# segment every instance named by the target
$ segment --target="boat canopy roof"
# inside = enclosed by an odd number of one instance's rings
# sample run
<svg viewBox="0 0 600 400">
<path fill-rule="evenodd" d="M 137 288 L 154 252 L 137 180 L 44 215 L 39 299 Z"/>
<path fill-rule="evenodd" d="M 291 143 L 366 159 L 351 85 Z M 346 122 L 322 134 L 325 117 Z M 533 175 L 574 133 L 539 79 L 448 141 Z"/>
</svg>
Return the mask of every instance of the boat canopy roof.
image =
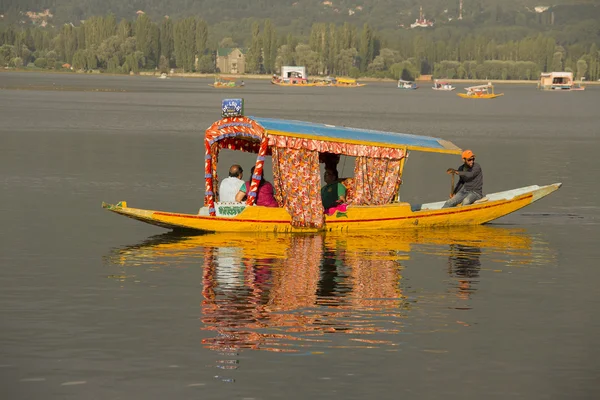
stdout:
<svg viewBox="0 0 600 400">
<path fill-rule="evenodd" d="M 399 79 L 398 82 L 405 83 L 411 83 L 412 85 L 413 81 L 410 81 Z"/>
<path fill-rule="evenodd" d="M 223 140 L 230 141 L 240 139 L 254 141 L 256 145 L 240 149 L 247 151 L 258 152 L 258 143 L 267 140 L 269 147 L 286 147 L 303 148 L 349 155 L 367 155 L 375 157 L 394 158 L 396 154 L 404 154 L 402 150 L 409 150 L 453 154 L 460 154 L 461 149 L 453 143 L 440 138 L 408 134 L 347 127 L 292 120 L 275 119 L 258 117 L 228 117 L 216 122 L 206 131 L 205 142 L 210 147 L 213 143 Z"/>
<path fill-rule="evenodd" d="M 541 75 L 541 77 L 572 77 L 574 73 L 570 72 L 542 72 Z"/>
<path fill-rule="evenodd" d="M 494 87 L 490 81 L 488 84 L 473 86 L 465 88 L 467 90 L 471 90 L 486 89 L 492 87 Z"/>
<path fill-rule="evenodd" d="M 343 78 L 338 78 L 335 80 L 339 83 L 349 84 L 353 84 L 356 83 L 356 79 L 350 78 L 345 78 L 341 77 Z"/>
</svg>

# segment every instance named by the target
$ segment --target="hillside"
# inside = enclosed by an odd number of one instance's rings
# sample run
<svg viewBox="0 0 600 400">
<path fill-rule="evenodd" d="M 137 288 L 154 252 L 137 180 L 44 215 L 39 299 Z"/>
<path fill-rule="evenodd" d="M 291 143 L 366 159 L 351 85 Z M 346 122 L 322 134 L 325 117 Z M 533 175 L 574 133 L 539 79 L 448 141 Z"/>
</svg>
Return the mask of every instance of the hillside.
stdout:
<svg viewBox="0 0 600 400">
<path fill-rule="evenodd" d="M 301 34 L 316 22 L 350 23 L 360 26 L 368 22 L 375 30 L 398 29 L 403 25 L 407 27 L 419 17 L 420 6 L 426 19 L 434 21 L 438 26 L 457 19 L 459 15 L 459 0 L 274 0 L 136 0 L 130 1 L 116 0 L 0 0 L 0 12 L 7 20 L 19 18 L 20 12 L 49 10 L 53 15 L 52 24 L 60 24 L 70 22 L 75 24 L 90 17 L 112 13 L 118 18 L 133 19 L 140 10 L 156 20 L 168 15 L 173 18 L 181 18 L 193 15 L 201 17 L 211 25 L 247 19 L 261 19 L 270 18 L 276 27 L 287 27 L 293 34 Z M 535 12 L 535 6 L 553 6 L 557 11 L 553 23 L 566 24 L 578 19 L 600 18 L 600 8 L 597 0 L 554 0 L 550 3 L 545 0 L 463 0 L 463 19 L 477 25 L 482 24 L 514 25 L 541 22 L 540 14 Z M 565 12 L 564 5 L 578 5 Z"/>
</svg>

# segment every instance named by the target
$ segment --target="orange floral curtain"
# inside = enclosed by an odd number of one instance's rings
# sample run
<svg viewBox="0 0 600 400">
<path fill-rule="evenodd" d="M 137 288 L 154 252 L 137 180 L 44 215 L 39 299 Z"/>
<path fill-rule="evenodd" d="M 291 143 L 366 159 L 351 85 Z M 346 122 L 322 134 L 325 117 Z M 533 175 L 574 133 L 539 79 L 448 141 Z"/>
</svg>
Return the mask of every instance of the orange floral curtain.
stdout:
<svg viewBox="0 0 600 400">
<path fill-rule="evenodd" d="M 272 151 L 273 177 L 276 201 L 283 205 L 292 217 L 292 227 L 307 227 L 320 228 L 325 224 L 320 192 L 320 173 L 318 152 L 310 150 L 274 147 Z"/>
<path fill-rule="evenodd" d="M 359 205 L 382 205 L 391 202 L 395 194 L 399 178 L 400 160 L 364 157 L 357 157 L 355 162 L 354 179 L 355 183 L 352 204 Z"/>
</svg>

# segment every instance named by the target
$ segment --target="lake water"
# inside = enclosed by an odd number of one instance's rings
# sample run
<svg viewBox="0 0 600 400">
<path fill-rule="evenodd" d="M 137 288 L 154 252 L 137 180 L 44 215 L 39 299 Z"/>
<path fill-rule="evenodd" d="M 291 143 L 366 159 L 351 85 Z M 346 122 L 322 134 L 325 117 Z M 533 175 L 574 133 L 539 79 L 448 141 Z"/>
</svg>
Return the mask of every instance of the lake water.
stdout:
<svg viewBox="0 0 600 400">
<path fill-rule="evenodd" d="M 506 95 L 494 100 L 471 101 L 423 86 L 418 91 L 400 91 L 391 83 L 371 83 L 361 88 L 289 88 L 272 86 L 268 81 L 247 81 L 244 89 L 216 90 L 208 79 L 68 75 L 0 72 L 0 385 L 5 399 L 194 399 L 399 399 L 591 399 L 600 397 L 599 297 L 599 213 L 600 87 L 565 93 L 540 92 L 530 85 L 496 85 Z M 485 226 L 451 230 L 391 232 L 346 236 L 227 235 L 181 236 L 107 212 L 100 204 L 125 200 L 133 207 L 196 213 L 203 200 L 203 131 L 220 116 L 220 101 L 226 97 L 245 97 L 247 115 L 303 120 L 440 137 L 474 151 L 485 173 L 486 193 L 535 184 L 564 183 L 559 191 L 524 209 Z M 400 198 L 413 202 L 443 200 L 451 186 L 445 169 L 461 164 L 457 156 L 413 153 L 407 162 Z M 236 161 L 249 170 L 253 156 L 223 152 L 219 163 L 221 176 Z M 341 165 L 341 175 L 351 174 L 351 165 Z"/>
</svg>

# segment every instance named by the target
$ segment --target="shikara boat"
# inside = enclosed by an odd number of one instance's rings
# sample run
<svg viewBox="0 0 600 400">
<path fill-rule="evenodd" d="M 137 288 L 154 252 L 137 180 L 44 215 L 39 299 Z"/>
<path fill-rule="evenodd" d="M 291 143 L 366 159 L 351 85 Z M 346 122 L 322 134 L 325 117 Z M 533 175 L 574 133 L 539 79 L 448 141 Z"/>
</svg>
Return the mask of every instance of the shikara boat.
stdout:
<svg viewBox="0 0 600 400">
<path fill-rule="evenodd" d="M 306 78 L 298 77 L 293 77 L 289 78 L 272 79 L 272 83 L 279 86 L 283 86 L 304 87 L 310 87 L 317 86 L 317 84 L 313 82 L 309 82 Z"/>
<path fill-rule="evenodd" d="M 499 97 L 504 95 L 504 93 L 495 93 L 494 87 L 490 81 L 488 84 L 482 85 L 473 86 L 465 88 L 466 93 L 459 93 L 457 94 L 459 97 L 471 99 L 491 99 Z"/>
<path fill-rule="evenodd" d="M 432 88 L 433 90 L 442 91 L 452 91 L 456 89 L 456 87 L 452 85 L 452 84 L 448 82 L 435 80 Z"/>
<path fill-rule="evenodd" d="M 213 84 L 209 84 L 209 86 L 211 86 L 215 88 L 227 88 L 225 89 L 233 88 L 237 88 L 244 87 L 244 85 L 243 80 L 241 83 L 237 83 L 237 78 L 232 77 L 228 77 L 216 76 Z"/>
<path fill-rule="evenodd" d="M 361 87 L 367 85 L 363 83 L 358 83 L 356 79 L 348 78 L 336 78 L 334 84 L 331 86 L 340 87 Z"/>
<path fill-rule="evenodd" d="M 560 188 L 561 183 L 540 186 L 534 185 L 490 194 L 470 205 L 451 208 L 442 208 L 444 201 L 421 204 L 410 204 L 399 200 L 399 190 L 406 158 L 410 151 L 417 151 L 456 155 L 460 155 L 462 150 L 451 142 L 438 138 L 297 121 L 243 116 L 243 99 L 229 99 L 222 102 L 222 118 L 211 125 L 205 132 L 205 192 L 204 205 L 197 214 L 191 214 L 134 208 L 122 201 L 114 205 L 103 203 L 103 207 L 116 213 L 151 224 L 174 230 L 189 229 L 204 232 L 236 232 L 259 231 L 267 232 L 374 231 L 389 229 L 446 227 L 484 224 L 516 211 L 544 197 Z M 217 167 L 218 156 L 221 149 L 236 150 L 258 154 L 246 203 L 219 203 Z M 347 208 L 325 216 L 321 198 L 320 163 L 335 169 L 342 155 L 355 157 L 354 177 L 341 181 L 347 189 Z M 272 156 L 274 189 L 279 207 L 266 207 L 254 205 L 263 170 L 264 161 L 267 156 Z"/>
<path fill-rule="evenodd" d="M 399 89 L 408 90 L 415 90 L 419 88 L 417 84 L 415 82 L 411 81 L 402 80 L 398 80 L 398 82 L 397 86 Z"/>
</svg>

